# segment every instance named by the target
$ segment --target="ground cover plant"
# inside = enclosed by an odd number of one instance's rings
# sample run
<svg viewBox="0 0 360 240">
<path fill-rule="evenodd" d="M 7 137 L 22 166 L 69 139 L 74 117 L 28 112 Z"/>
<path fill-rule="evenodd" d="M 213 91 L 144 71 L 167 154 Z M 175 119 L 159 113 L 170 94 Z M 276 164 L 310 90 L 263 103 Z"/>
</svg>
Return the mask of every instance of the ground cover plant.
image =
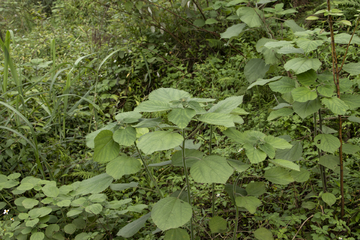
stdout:
<svg viewBox="0 0 360 240">
<path fill-rule="evenodd" d="M 2 166 L 0 175 L 1 203 L 0 235 L 2 239 L 279 239 L 358 239 L 360 234 L 358 227 L 360 218 L 359 201 L 359 98 L 358 15 L 346 8 L 357 1 L 342 2 L 318 1 L 318 6 L 305 2 L 300 8 L 295 1 L 153 1 L 117 2 L 61 0 L 32 4 L 28 10 L 20 3 L 15 9 L 6 4 L 1 8 L 3 21 L 9 25 L 9 31 L 1 32 L 1 122 L 0 159 Z M 15 10 L 19 18 L 9 21 Z M 300 21 L 306 17 L 306 25 Z"/>
</svg>

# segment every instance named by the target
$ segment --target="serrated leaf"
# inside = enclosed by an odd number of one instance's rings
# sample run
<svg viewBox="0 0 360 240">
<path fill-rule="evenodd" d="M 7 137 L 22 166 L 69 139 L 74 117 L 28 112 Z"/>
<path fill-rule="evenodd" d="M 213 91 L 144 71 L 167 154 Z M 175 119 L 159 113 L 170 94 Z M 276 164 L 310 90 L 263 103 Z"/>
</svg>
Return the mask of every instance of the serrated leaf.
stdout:
<svg viewBox="0 0 360 240">
<path fill-rule="evenodd" d="M 346 143 L 347 144 L 343 144 L 342 149 L 345 154 L 354 154 L 360 151 L 360 147 L 359 146 Z"/>
<path fill-rule="evenodd" d="M 331 207 L 336 201 L 336 197 L 331 193 L 323 193 L 321 197 L 323 198 L 321 199 Z"/>
<path fill-rule="evenodd" d="M 119 153 L 120 148 L 119 144 L 114 141 L 113 139 L 113 135 L 112 131 L 108 130 L 102 130 L 96 137 L 94 141 L 95 143 L 94 155 L 93 157 L 94 161 L 96 161 L 100 163 L 105 163 L 110 161 L 117 157 Z"/>
<path fill-rule="evenodd" d="M 237 37 L 243 30 L 246 26 L 245 22 L 240 24 L 237 24 L 227 28 L 225 32 L 220 34 L 221 38 L 229 39 L 233 37 Z"/>
<path fill-rule="evenodd" d="M 199 118 L 200 121 L 210 124 L 215 125 L 219 125 L 227 127 L 234 127 L 235 125 L 232 117 L 234 116 L 230 114 L 218 113 L 207 113 L 202 115 Z"/>
<path fill-rule="evenodd" d="M 360 97 L 359 95 L 343 94 L 341 96 L 341 100 L 348 106 L 350 110 L 355 110 L 360 107 Z"/>
<path fill-rule="evenodd" d="M 269 143 L 265 142 L 266 143 L 262 143 L 258 145 L 258 148 L 267 154 L 268 157 L 272 159 L 273 158 L 275 157 L 275 148 L 271 145 Z"/>
<path fill-rule="evenodd" d="M 346 64 L 343 66 L 343 70 L 347 72 L 351 75 L 359 75 L 360 73 L 360 63 L 348 63 L 350 64 Z"/>
<path fill-rule="evenodd" d="M 279 166 L 293 170 L 298 171 L 300 171 L 300 166 L 299 166 L 296 164 L 288 160 L 278 159 L 274 159 L 276 160 L 270 160 L 270 162 L 278 166 Z"/>
<path fill-rule="evenodd" d="M 318 59 L 312 58 L 313 59 L 299 58 L 295 58 L 290 60 L 284 65 L 285 70 L 290 71 L 288 70 L 292 70 L 296 73 L 294 74 L 300 74 L 307 71 L 311 69 L 316 70 L 314 71 L 318 70 L 321 65 L 321 63 Z"/>
<path fill-rule="evenodd" d="M 256 212 L 256 208 L 262 205 L 261 201 L 257 198 L 252 196 L 239 196 L 235 199 L 237 207 L 243 207 L 248 210 L 251 214 L 254 214 Z"/>
<path fill-rule="evenodd" d="M 254 234 L 255 238 L 259 240 L 272 240 L 274 239 L 272 233 L 267 229 L 262 227 L 258 229 L 254 232 Z"/>
<path fill-rule="evenodd" d="M 180 128 L 182 129 L 186 127 L 194 116 L 196 115 L 196 111 L 192 109 L 184 108 L 175 108 L 177 109 L 173 109 L 168 115 L 168 120 L 175 124 Z"/>
<path fill-rule="evenodd" d="M 257 196 L 257 197 L 265 193 L 266 192 L 265 183 L 263 182 L 250 182 L 246 187 L 246 191 L 248 195 Z"/>
<path fill-rule="evenodd" d="M 262 21 L 259 16 L 263 15 L 261 11 L 259 9 L 255 9 L 250 7 L 242 7 L 237 9 L 237 14 L 243 22 L 247 24 L 248 26 L 252 28 L 255 27 L 259 27 L 262 25 Z"/>
<path fill-rule="evenodd" d="M 321 40 L 312 40 L 305 38 L 300 38 L 296 40 L 297 45 L 301 48 L 307 53 L 311 52 L 315 50 L 325 42 Z"/>
<path fill-rule="evenodd" d="M 317 93 L 313 91 L 312 91 L 306 87 L 300 87 L 293 89 L 291 92 L 292 96 L 294 100 L 294 101 L 301 102 L 305 102 L 316 99 L 317 97 Z"/>
<path fill-rule="evenodd" d="M 101 204 L 95 203 L 97 204 L 92 204 L 88 206 L 85 207 L 85 211 L 89 213 L 97 215 L 98 214 L 100 214 L 103 208 Z"/>
<path fill-rule="evenodd" d="M 294 111 L 290 108 L 281 108 L 281 109 L 270 112 L 269 117 L 268 115 L 267 121 L 271 121 L 275 119 L 280 117 L 287 116 L 294 113 Z"/>
<path fill-rule="evenodd" d="M 136 130 L 132 127 L 127 127 L 124 129 L 119 129 L 114 132 L 113 137 L 114 141 L 118 143 L 120 145 L 126 146 L 130 146 L 133 145 L 136 140 Z"/>
<path fill-rule="evenodd" d="M 227 163 L 226 158 L 214 155 L 210 155 L 195 163 L 193 165 L 190 170 L 191 177 L 197 182 L 204 183 L 225 183 L 233 173 L 233 168 Z"/>
<path fill-rule="evenodd" d="M 342 44 L 348 44 L 349 42 L 352 37 L 351 44 L 355 44 L 359 45 L 360 43 L 360 39 L 355 33 L 353 37 L 350 34 L 346 33 L 339 33 L 341 34 L 336 34 L 334 37 L 335 43 Z M 328 40 L 331 41 L 330 37 Z"/>
<path fill-rule="evenodd" d="M 156 132 L 151 132 L 144 135 L 139 139 L 138 146 L 145 154 L 150 154 L 156 151 L 168 150 L 169 149 L 174 148 L 179 145 L 181 144 L 184 139 L 183 138 L 180 134 L 171 132 L 161 131 L 154 131 Z"/>
<path fill-rule="evenodd" d="M 243 100 L 243 96 L 231 96 L 233 97 L 229 97 L 224 100 L 220 101 L 215 105 L 211 107 L 208 111 L 210 113 L 220 113 L 229 114 L 241 104 Z"/>
<path fill-rule="evenodd" d="M 308 86 L 316 84 L 317 75 L 315 71 L 312 69 L 311 69 L 307 71 L 297 75 L 297 80 L 304 86 Z"/>
<path fill-rule="evenodd" d="M 115 179 L 119 179 L 124 175 L 132 174 L 136 173 L 141 170 L 141 165 L 140 161 L 134 158 L 125 156 L 119 156 L 107 164 L 106 169 L 106 173 L 111 176 Z"/>
<path fill-rule="evenodd" d="M 340 115 L 344 115 L 349 108 L 347 104 L 343 101 L 340 99 L 336 97 L 331 97 L 333 98 L 322 98 L 321 102 L 335 114 Z"/>
<path fill-rule="evenodd" d="M 152 219 L 157 226 L 159 228 L 164 231 L 173 228 L 177 228 L 184 225 L 191 219 L 192 215 L 192 209 L 190 204 L 179 199 L 174 197 L 169 197 L 162 199 L 156 203 L 153 207 L 151 214 Z"/>
<path fill-rule="evenodd" d="M 276 92 L 285 93 L 291 92 L 294 88 L 295 90 L 295 83 L 294 79 L 292 79 L 288 77 L 283 77 L 278 81 L 270 83 L 269 86 L 270 87 L 272 91 Z"/>
<path fill-rule="evenodd" d="M 318 93 L 326 97 L 332 97 L 334 95 L 335 87 L 334 85 L 324 85 L 317 87 L 317 91 L 320 92 Z"/>
<path fill-rule="evenodd" d="M 285 46 L 283 47 L 278 50 L 277 49 L 277 53 L 282 54 L 293 54 L 291 53 L 300 54 L 304 54 L 304 50 L 300 48 L 296 48 L 292 46 Z"/>
<path fill-rule="evenodd" d="M 150 101 L 146 101 L 139 104 L 134 110 L 134 111 L 141 112 L 151 112 L 166 111 L 171 109 L 172 108 L 170 103 L 168 101 L 166 102 L 156 100 L 152 100 Z"/>
<path fill-rule="evenodd" d="M 318 148 L 322 150 L 330 153 L 334 153 L 340 146 L 340 142 L 338 138 L 334 137 L 333 135 L 327 134 L 318 134 L 314 139 L 315 144 Z"/>
<path fill-rule="evenodd" d="M 271 182 L 277 184 L 286 185 L 294 181 L 293 177 L 291 175 L 288 171 L 281 167 L 276 167 L 274 168 L 273 168 L 265 170 L 265 172 L 264 177 Z"/>
<path fill-rule="evenodd" d="M 267 156 L 267 154 L 266 153 L 262 151 L 250 144 L 245 144 L 244 146 L 246 155 L 249 159 L 249 161 L 253 164 L 259 163 L 265 160 Z"/>
<path fill-rule="evenodd" d="M 312 114 L 317 112 L 321 107 L 321 104 L 318 98 L 317 99 L 305 102 L 294 102 L 293 104 L 293 108 L 296 114 L 297 113 L 303 119 Z"/>
<path fill-rule="evenodd" d="M 260 78 L 264 78 L 267 71 L 269 70 L 270 66 L 268 65 L 266 65 L 265 61 L 262 59 L 258 59 L 254 58 L 254 59 L 249 60 L 245 66 L 244 71 L 245 76 L 247 80 L 249 83 L 253 83 L 255 81 Z"/>
</svg>

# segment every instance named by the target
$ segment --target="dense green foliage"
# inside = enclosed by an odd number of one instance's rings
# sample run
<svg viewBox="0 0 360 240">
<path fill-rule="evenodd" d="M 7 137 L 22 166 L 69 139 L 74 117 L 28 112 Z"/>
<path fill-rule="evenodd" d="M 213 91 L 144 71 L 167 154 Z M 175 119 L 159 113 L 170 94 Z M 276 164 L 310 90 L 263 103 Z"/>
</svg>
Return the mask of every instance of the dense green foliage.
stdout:
<svg viewBox="0 0 360 240">
<path fill-rule="evenodd" d="M 335 1 L 216 0 L 147 1 L 102 1 L 76 0 L 10 1 L 0 2 L 0 42 L 2 53 L 0 60 L 0 123 L 0 206 L 3 211 L 0 226 L 0 239 L 163 239 L 167 240 L 196 239 L 359 239 L 360 135 L 359 131 L 360 83 L 358 11 L 351 9 L 360 6 L 359 0 Z"/>
</svg>

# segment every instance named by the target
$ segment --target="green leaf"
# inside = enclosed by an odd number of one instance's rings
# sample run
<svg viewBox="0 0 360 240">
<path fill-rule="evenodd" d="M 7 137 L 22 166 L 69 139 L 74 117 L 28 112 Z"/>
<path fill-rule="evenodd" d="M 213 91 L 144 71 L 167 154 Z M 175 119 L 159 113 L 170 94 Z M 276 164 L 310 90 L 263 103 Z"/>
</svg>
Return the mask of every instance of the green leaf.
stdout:
<svg viewBox="0 0 360 240">
<path fill-rule="evenodd" d="M 36 233 L 32 233 L 30 239 L 31 240 L 43 240 L 45 238 L 45 234 L 41 232 L 34 232 Z"/>
<path fill-rule="evenodd" d="M 297 80 L 304 86 L 308 86 L 317 84 L 316 83 L 317 75 L 315 71 L 312 69 L 311 69 L 307 71 L 297 75 Z"/>
<path fill-rule="evenodd" d="M 199 161 L 202 160 L 204 153 L 197 150 L 191 149 L 185 149 L 185 153 L 186 163 L 187 167 L 192 167 L 193 165 L 194 164 Z M 178 151 L 174 153 L 171 160 L 173 166 L 177 166 L 181 167 L 183 166 L 182 155 L 182 151 Z"/>
<path fill-rule="evenodd" d="M 336 88 L 334 87 L 336 86 L 332 85 L 331 85 L 328 84 L 324 85 L 317 87 L 317 91 L 320 92 L 318 93 L 326 97 L 332 97 Z"/>
<path fill-rule="evenodd" d="M 103 208 L 101 204 L 95 203 L 97 204 L 93 204 L 85 207 L 85 211 L 89 213 L 97 215 L 97 214 L 101 213 L 101 212 Z"/>
<path fill-rule="evenodd" d="M 259 163 L 265 160 L 267 156 L 267 154 L 266 153 L 262 151 L 250 144 L 245 144 L 244 146 L 246 155 L 249 159 L 249 161 L 253 164 Z"/>
<path fill-rule="evenodd" d="M 110 161 L 118 156 L 120 148 L 118 143 L 116 143 L 113 139 L 113 135 L 112 131 L 108 130 L 103 130 L 96 136 L 94 141 L 95 143 L 94 155 L 93 157 L 94 161 L 96 161 L 100 163 L 105 163 Z"/>
<path fill-rule="evenodd" d="M 77 216 L 78 215 L 82 213 L 83 211 L 83 209 L 79 210 L 80 209 L 71 209 L 71 210 L 67 212 L 66 216 L 69 217 Z"/>
<path fill-rule="evenodd" d="M 78 188 L 76 189 L 76 193 L 79 194 L 85 195 L 91 193 L 99 193 L 103 191 L 108 187 L 109 187 L 112 182 L 113 182 L 113 178 L 107 174 L 105 173 L 98 175 L 89 179 L 83 180 L 80 184 Z"/>
<path fill-rule="evenodd" d="M 294 88 L 295 90 L 295 83 L 294 79 L 288 77 L 284 77 L 279 80 L 280 81 L 273 82 L 269 84 L 270 89 L 275 92 L 286 93 L 291 92 Z"/>
<path fill-rule="evenodd" d="M 196 111 L 192 109 L 184 108 L 174 108 L 168 115 L 168 120 L 175 124 L 180 128 L 182 129 L 186 127 L 194 116 L 196 115 Z"/>
<path fill-rule="evenodd" d="M 343 145 L 342 149 L 345 154 L 354 154 L 360 151 L 360 147 L 356 145 L 348 144 L 343 144 Z"/>
<path fill-rule="evenodd" d="M 300 74 L 307 71 L 311 69 L 316 70 L 314 71 L 318 70 L 321 65 L 321 63 L 318 59 L 312 58 L 313 59 L 299 58 L 294 58 L 290 60 L 284 65 L 285 70 L 290 71 L 288 70 L 292 70 L 296 73 L 294 74 Z"/>
<path fill-rule="evenodd" d="M 192 215 L 192 209 L 190 204 L 179 199 L 174 197 L 169 197 L 162 199 L 156 203 L 153 207 L 151 214 L 152 219 L 157 226 L 159 228 L 164 231 L 173 228 L 177 228 L 184 225 L 191 219 Z"/>
<path fill-rule="evenodd" d="M 283 47 L 278 50 L 277 49 L 277 53 L 282 54 L 290 54 L 294 53 L 299 54 L 304 54 L 304 50 L 300 48 L 296 48 L 292 46 L 285 46 Z"/>
<path fill-rule="evenodd" d="M 227 221 L 224 219 L 218 216 L 213 216 L 209 222 L 209 227 L 211 231 L 211 233 L 223 233 L 227 232 Z"/>
<path fill-rule="evenodd" d="M 64 226 L 64 232 L 68 234 L 73 234 L 76 230 L 77 226 L 71 223 Z"/>
<path fill-rule="evenodd" d="M 219 113 L 208 113 L 201 115 L 199 118 L 200 121 L 210 124 L 215 125 L 219 125 L 227 127 L 234 127 L 235 125 L 233 119 L 233 115 L 229 114 Z"/>
<path fill-rule="evenodd" d="M 227 28 L 225 32 L 220 34 L 221 38 L 228 39 L 232 38 L 233 37 L 237 37 L 243 30 L 246 26 L 246 24 L 242 23 L 241 24 L 237 24 Z"/>
<path fill-rule="evenodd" d="M 231 96 L 233 97 L 229 97 L 224 100 L 220 101 L 215 105 L 211 107 L 208 111 L 210 113 L 220 113 L 229 114 L 241 104 L 243 100 L 243 96 Z"/>
<path fill-rule="evenodd" d="M 293 170 L 298 171 L 300 171 L 300 166 L 299 166 L 296 164 L 290 161 L 281 159 L 276 159 L 274 160 L 270 160 L 270 162 L 278 166 L 279 166 Z"/>
<path fill-rule="evenodd" d="M 246 187 L 246 191 L 248 195 L 256 196 L 256 197 L 260 196 L 266 192 L 265 182 L 250 182 Z"/>
<path fill-rule="evenodd" d="M 284 139 L 279 137 L 267 136 L 264 139 L 264 140 L 275 148 L 278 149 L 289 149 L 293 146 Z"/>
<path fill-rule="evenodd" d="M 84 232 L 83 233 L 77 234 L 74 240 L 86 240 L 91 239 L 91 235 L 93 234 Z"/>
<path fill-rule="evenodd" d="M 310 177 L 310 172 L 307 170 L 303 168 L 301 168 L 300 171 L 291 171 L 291 175 L 296 182 L 306 182 Z"/>
<path fill-rule="evenodd" d="M 57 233 L 60 229 L 59 225 L 57 224 L 52 224 L 50 225 L 49 225 L 46 227 L 45 234 L 48 238 L 52 238 L 53 234 L 55 234 L 56 231 Z"/>
<path fill-rule="evenodd" d="M 262 86 L 270 82 L 278 80 L 283 77 L 279 76 L 275 76 L 277 77 L 274 77 L 270 79 L 262 79 L 260 78 L 258 79 L 250 85 L 247 89 L 250 89 L 255 86 Z"/>
<path fill-rule="evenodd" d="M 340 92 L 349 92 L 353 89 L 351 89 L 354 83 L 350 80 L 347 78 L 343 78 L 339 80 L 340 88 Z"/>
<path fill-rule="evenodd" d="M 22 205 L 27 209 L 31 209 L 39 203 L 39 201 L 35 199 L 29 198 L 27 198 L 22 201 Z"/>
<path fill-rule="evenodd" d="M 52 212 L 52 208 L 48 207 L 43 207 L 39 208 L 36 208 L 29 211 L 28 213 L 31 218 L 40 218 L 46 216 Z"/>
<path fill-rule="evenodd" d="M 340 115 L 344 115 L 349 108 L 347 104 L 343 101 L 340 99 L 336 97 L 331 97 L 333 98 L 322 98 L 321 102 L 335 114 Z"/>
<path fill-rule="evenodd" d="M 313 202 L 303 202 L 302 204 L 302 208 L 308 209 L 311 210 L 315 208 L 316 206 L 317 205 Z"/>
<path fill-rule="evenodd" d="M 42 189 L 43 193 L 48 197 L 52 197 L 54 198 L 58 196 L 60 192 L 56 185 L 56 182 L 53 181 L 45 185 Z"/>
<path fill-rule="evenodd" d="M 126 123 L 134 123 L 138 121 L 142 116 L 141 113 L 133 111 L 129 111 L 131 112 L 126 112 L 120 113 L 115 116 L 115 118 L 118 122 L 119 123 L 123 124 Z"/>
<path fill-rule="evenodd" d="M 149 95 L 149 100 L 154 101 L 170 102 L 175 100 L 186 99 L 191 97 L 191 96 L 188 92 L 181 90 L 170 88 L 159 88 L 159 89 L 152 91 Z"/>
<path fill-rule="evenodd" d="M 317 93 L 313 91 L 312 91 L 306 87 L 300 87 L 293 89 L 291 92 L 292 96 L 294 100 L 294 101 L 301 102 L 305 102 L 316 99 L 317 97 Z"/>
<path fill-rule="evenodd" d="M 86 136 L 86 144 L 89 148 L 93 148 L 95 147 L 95 143 L 94 140 L 97 135 L 102 131 L 105 130 L 109 130 L 113 129 L 116 125 L 115 121 L 114 123 L 111 123 L 105 126 L 105 127 L 98 130 L 87 135 Z"/>
<path fill-rule="evenodd" d="M 343 94 L 341 96 L 341 100 L 347 104 L 350 110 L 355 110 L 360 107 L 360 97 L 359 95 Z"/>
<path fill-rule="evenodd" d="M 321 107 L 321 104 L 318 98 L 317 99 L 308 101 L 306 102 L 294 102 L 293 104 L 293 108 L 296 114 L 297 113 L 303 119 L 312 114 L 317 112 Z"/>
<path fill-rule="evenodd" d="M 19 173 L 14 173 L 10 174 L 7 178 L 7 179 L 12 180 L 14 180 L 20 177 L 22 175 Z"/>
<path fill-rule="evenodd" d="M 349 115 L 348 120 L 352 122 L 360 123 L 360 118 L 359 118 L 355 116 L 350 116 Z"/>
<path fill-rule="evenodd" d="M 271 145 L 269 143 L 265 142 L 266 143 L 262 143 L 258 145 L 258 148 L 264 152 L 266 153 L 269 158 L 274 158 L 275 156 L 275 148 Z"/>
<path fill-rule="evenodd" d="M 136 139 L 136 130 L 132 127 L 127 127 L 124 129 L 119 129 L 114 132 L 113 139 L 116 142 L 120 145 L 127 146 L 131 146 L 134 142 Z"/>
<path fill-rule="evenodd" d="M 243 207 L 248 210 L 251 214 L 254 214 L 256 212 L 256 208 L 262 205 L 261 201 L 257 198 L 252 196 L 240 196 L 236 197 L 236 205 L 239 207 Z"/>
<path fill-rule="evenodd" d="M 106 169 L 106 173 L 111 176 L 115 179 L 119 179 L 124 175 L 133 174 L 138 172 L 141 168 L 141 164 L 139 160 L 131 157 L 125 156 L 119 156 L 107 164 Z"/>
<path fill-rule="evenodd" d="M 336 197 L 331 193 L 323 193 L 321 197 L 323 198 L 321 199 L 331 207 L 336 201 Z"/>
<path fill-rule="evenodd" d="M 340 146 L 340 142 L 338 138 L 334 137 L 333 135 L 327 134 L 318 134 L 315 138 L 314 140 L 315 144 L 318 148 L 322 150 L 330 153 L 334 153 Z"/>
<path fill-rule="evenodd" d="M 254 234 L 255 238 L 259 240 L 272 240 L 274 239 L 272 233 L 267 229 L 262 227 L 258 229 L 254 232 Z"/>
<path fill-rule="evenodd" d="M 348 63 L 350 64 L 346 64 L 343 66 L 343 70 L 347 72 L 351 75 L 359 75 L 360 73 L 360 63 Z"/>
<path fill-rule="evenodd" d="M 174 228 L 176 229 L 171 229 L 165 232 L 164 240 L 190 240 L 190 237 L 186 230 L 178 228 Z"/>
<path fill-rule="evenodd" d="M 291 19 L 292 20 L 287 20 L 284 22 L 285 26 L 289 27 L 293 32 L 301 31 L 305 31 L 305 29 L 304 29 L 298 25 L 295 21 Z"/>
<path fill-rule="evenodd" d="M 191 175 L 196 182 L 205 183 L 225 183 L 233 173 L 233 168 L 227 163 L 226 158 L 214 155 L 210 155 L 201 160 L 197 162 L 191 167 L 190 172 Z"/>
<path fill-rule="evenodd" d="M 305 51 L 305 53 L 307 53 L 311 52 L 315 50 L 325 42 L 321 40 L 312 40 L 305 38 L 300 38 L 296 40 L 297 45 Z"/>
<path fill-rule="evenodd" d="M 170 103 L 168 101 L 166 102 L 161 101 L 157 100 L 152 100 L 150 101 L 146 101 L 139 104 L 134 110 L 134 111 L 141 112 L 153 112 L 166 111 L 171 109 L 172 108 Z"/>
<path fill-rule="evenodd" d="M 218 23 L 218 21 L 216 19 L 210 18 L 206 20 L 205 23 L 205 24 L 209 24 L 210 25 Z"/>
<path fill-rule="evenodd" d="M 240 173 L 245 171 L 252 165 L 248 164 L 245 164 L 241 162 L 238 160 L 227 160 L 230 166 L 231 165 L 234 169 L 234 170 Z"/>
<path fill-rule="evenodd" d="M 294 180 L 290 173 L 285 169 L 281 167 L 277 167 L 273 168 L 265 170 L 265 172 L 264 177 L 268 180 L 273 183 L 282 185 L 286 185 L 294 181 Z"/>
<path fill-rule="evenodd" d="M 204 26 L 205 25 L 205 21 L 202 19 L 196 19 L 193 23 L 194 25 L 200 28 Z"/>
<path fill-rule="evenodd" d="M 255 82 L 256 80 L 260 78 L 264 78 L 266 74 L 270 67 L 270 65 L 266 65 L 265 61 L 263 59 L 259 59 L 253 58 L 254 59 L 250 59 L 245 66 L 244 71 L 245 76 L 248 82 L 251 83 Z"/>
<path fill-rule="evenodd" d="M 168 150 L 169 149 L 174 148 L 181 144 L 182 143 L 184 139 L 183 138 L 180 134 L 171 132 L 163 131 L 154 131 L 156 132 L 151 132 L 144 135 L 139 139 L 138 146 L 145 154 L 150 154 L 156 151 Z"/>
<path fill-rule="evenodd" d="M 335 43 L 342 44 L 348 44 L 350 41 L 351 37 L 352 39 L 351 43 L 351 44 L 355 44 L 359 45 L 360 43 L 360 39 L 356 34 L 352 37 L 350 34 L 346 33 L 339 33 L 341 34 L 336 34 L 334 37 Z M 329 41 L 331 41 L 330 39 L 329 37 Z"/>
<path fill-rule="evenodd" d="M 334 171 L 336 167 L 338 167 L 340 163 L 339 157 L 338 156 L 330 155 L 322 155 L 319 160 L 319 164 Z"/>
<path fill-rule="evenodd" d="M 243 22 L 247 24 L 248 26 L 252 28 L 255 27 L 259 27 L 262 25 L 262 21 L 259 16 L 263 15 L 261 11 L 259 9 L 255 9 L 250 7 L 241 7 L 237 9 L 237 14 Z"/>
<path fill-rule="evenodd" d="M 26 227 L 30 227 L 32 228 L 39 222 L 39 218 L 35 218 L 33 219 L 29 219 L 25 221 L 25 225 Z"/>
<path fill-rule="evenodd" d="M 116 191 L 121 191 L 131 188 L 133 188 L 138 186 L 138 183 L 136 182 L 129 182 L 131 183 L 127 183 L 111 184 L 110 186 L 111 190 Z"/>
<path fill-rule="evenodd" d="M 271 121 L 279 117 L 287 116 L 294 113 L 294 111 L 290 108 L 281 108 L 281 109 L 270 112 L 269 117 L 268 115 L 267 121 Z"/>
</svg>

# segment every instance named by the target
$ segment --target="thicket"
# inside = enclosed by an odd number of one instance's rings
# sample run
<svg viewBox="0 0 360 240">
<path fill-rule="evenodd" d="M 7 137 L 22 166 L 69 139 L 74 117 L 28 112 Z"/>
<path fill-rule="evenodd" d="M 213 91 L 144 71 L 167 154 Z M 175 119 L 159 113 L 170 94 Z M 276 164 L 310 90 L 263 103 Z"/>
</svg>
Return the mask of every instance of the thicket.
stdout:
<svg viewBox="0 0 360 240">
<path fill-rule="evenodd" d="M 0 68 L 1 80 L 0 111 L 0 181 L 2 218 L 0 222 L 0 235 L 2 239 L 235 239 L 359 239 L 359 149 L 360 69 L 358 51 L 358 1 L 304 1 L 240 0 L 218 1 L 209 0 L 155 1 L 89 1 L 85 0 L 9 1 L 0 2 L 1 46 Z"/>
</svg>

